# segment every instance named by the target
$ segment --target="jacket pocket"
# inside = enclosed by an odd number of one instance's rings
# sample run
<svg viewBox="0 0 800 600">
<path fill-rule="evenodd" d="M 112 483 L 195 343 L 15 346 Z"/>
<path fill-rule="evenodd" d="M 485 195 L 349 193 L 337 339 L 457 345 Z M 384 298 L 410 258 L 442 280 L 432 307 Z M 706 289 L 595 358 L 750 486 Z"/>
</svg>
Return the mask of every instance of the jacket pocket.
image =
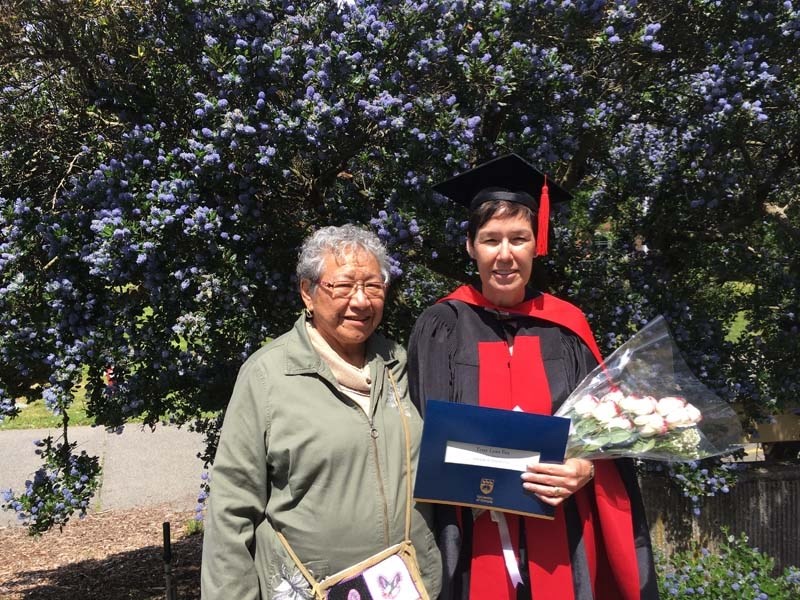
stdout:
<svg viewBox="0 0 800 600">
<path fill-rule="evenodd" d="M 308 569 L 318 582 L 320 582 L 331 574 L 330 571 L 328 561 L 322 560 L 315 561 L 309 561 L 303 565 Z"/>
</svg>

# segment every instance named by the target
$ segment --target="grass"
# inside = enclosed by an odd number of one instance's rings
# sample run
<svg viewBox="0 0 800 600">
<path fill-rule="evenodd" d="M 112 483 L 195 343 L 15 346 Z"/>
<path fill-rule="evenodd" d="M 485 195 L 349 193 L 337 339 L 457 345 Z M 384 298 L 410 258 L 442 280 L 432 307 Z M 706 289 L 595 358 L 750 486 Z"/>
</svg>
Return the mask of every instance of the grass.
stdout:
<svg viewBox="0 0 800 600">
<path fill-rule="evenodd" d="M 738 342 L 748 331 L 749 321 L 746 310 L 739 310 L 736 314 L 724 339 L 729 342 Z M 733 296 L 748 298 L 753 294 L 755 287 L 753 284 L 741 281 L 729 281 L 724 283 L 722 287 L 725 293 L 729 293 Z"/>
<path fill-rule="evenodd" d="M 746 332 L 749 322 L 746 315 L 746 311 L 739 311 L 730 327 L 725 339 L 730 342 L 735 342 L 739 341 L 743 334 Z"/>
<path fill-rule="evenodd" d="M 196 517 L 185 522 L 184 529 L 187 536 L 197 535 L 204 532 L 204 525 L 203 521 L 197 520 Z"/>
<path fill-rule="evenodd" d="M 63 425 L 61 417 L 54 415 L 45 405 L 44 401 L 40 399 L 28 404 L 23 403 L 19 414 L 14 418 L 4 420 L 0 425 L 0 431 L 24 429 L 48 429 L 61 428 Z M 86 401 L 84 387 L 80 386 L 74 395 L 73 402 L 67 411 L 70 426 L 93 425 L 95 421 L 86 415 Z"/>
</svg>

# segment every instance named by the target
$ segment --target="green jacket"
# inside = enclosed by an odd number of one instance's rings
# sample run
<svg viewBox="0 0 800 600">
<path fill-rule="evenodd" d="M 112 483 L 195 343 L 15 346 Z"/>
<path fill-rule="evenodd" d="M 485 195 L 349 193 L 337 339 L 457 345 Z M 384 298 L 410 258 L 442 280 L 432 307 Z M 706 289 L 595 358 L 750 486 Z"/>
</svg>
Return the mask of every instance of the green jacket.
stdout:
<svg viewBox="0 0 800 600">
<path fill-rule="evenodd" d="M 203 600 L 252 600 L 273 598 L 282 580 L 299 578 L 298 571 L 275 534 L 275 529 L 283 533 L 300 559 L 319 581 L 404 539 L 406 489 L 404 437 L 397 404 L 387 373 L 392 370 L 412 434 L 412 471 L 416 465 L 422 420 L 408 399 L 405 354 L 400 346 L 375 333 L 368 339 L 367 354 L 372 381 L 371 408 L 369 416 L 337 388 L 333 374 L 311 345 L 301 316 L 292 330 L 255 352 L 241 368 L 224 420 L 211 477 L 211 488 L 202 555 L 201 592 Z M 425 583 L 432 599 L 438 595 L 441 582 L 441 558 L 433 537 L 430 505 L 414 505 L 411 536 Z"/>
</svg>

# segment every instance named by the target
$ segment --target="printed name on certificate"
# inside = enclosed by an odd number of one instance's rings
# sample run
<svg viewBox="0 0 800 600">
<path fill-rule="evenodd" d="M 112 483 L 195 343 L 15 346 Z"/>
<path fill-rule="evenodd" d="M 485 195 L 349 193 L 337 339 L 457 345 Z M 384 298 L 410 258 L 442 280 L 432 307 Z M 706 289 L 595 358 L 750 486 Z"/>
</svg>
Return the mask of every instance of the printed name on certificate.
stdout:
<svg viewBox="0 0 800 600">
<path fill-rule="evenodd" d="M 445 452 L 444 463 L 450 463 L 503 469 L 522 472 L 527 471 L 527 465 L 538 463 L 540 459 L 540 453 L 535 451 L 512 449 L 448 440 Z"/>
</svg>

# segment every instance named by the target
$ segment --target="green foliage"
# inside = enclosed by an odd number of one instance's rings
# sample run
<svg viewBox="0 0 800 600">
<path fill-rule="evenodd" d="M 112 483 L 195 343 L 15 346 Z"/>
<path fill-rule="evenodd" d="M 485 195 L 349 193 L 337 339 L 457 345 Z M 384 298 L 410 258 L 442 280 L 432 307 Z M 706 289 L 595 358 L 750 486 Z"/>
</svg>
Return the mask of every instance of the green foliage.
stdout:
<svg viewBox="0 0 800 600">
<path fill-rule="evenodd" d="M 775 560 L 749 545 L 748 537 L 742 533 L 737 537 L 722 529 L 723 538 L 717 549 L 710 550 L 695 542 L 688 551 L 675 553 L 667 559 L 659 557 L 657 568 L 659 575 L 659 590 L 662 598 L 702 598 L 722 600 L 738 599 L 747 600 L 791 600 L 800 597 L 800 570 L 790 566 L 781 574 L 776 573 Z"/>
<path fill-rule="evenodd" d="M 43 440 L 36 442 L 37 452 L 42 458 L 43 464 L 36 472 L 33 479 L 25 482 L 26 490 L 15 496 L 11 490 L 4 491 L 2 508 L 16 511 L 22 524 L 26 525 L 31 535 L 41 534 L 56 526 L 63 527 L 75 513 L 80 517 L 86 516 L 90 500 L 99 484 L 98 476 L 101 469 L 98 458 L 90 456 L 84 451 L 73 455 L 78 443 L 57 442 L 51 435 Z"/>
<path fill-rule="evenodd" d="M 202 534 L 204 530 L 204 522 L 201 520 L 195 519 L 191 519 L 185 522 L 185 530 L 187 535 L 191 536 L 195 535 Z"/>
<path fill-rule="evenodd" d="M 394 280 L 383 328 L 403 342 L 421 310 L 472 273 L 463 249 L 463 213 L 431 194 L 432 183 L 497 154 L 516 151 L 576 194 L 570 212 L 554 219 L 554 252 L 536 265 L 537 283 L 581 306 L 589 316 L 602 351 L 609 353 L 656 315 L 663 313 L 694 372 L 712 389 L 756 418 L 791 407 L 800 392 L 797 345 L 800 323 L 800 184 L 797 38 L 800 22 L 796 6 L 779 0 L 749 3 L 689 1 L 679 10 L 659 0 L 426 2 L 400 0 L 343 2 L 225 0 L 79 1 L 25 0 L 4 4 L 0 20 L 0 415 L 13 419 L 15 399 L 43 400 L 54 414 L 68 417 L 74 390 L 85 376 L 87 413 L 99 426 L 116 427 L 132 420 L 193 424 L 208 435 L 210 462 L 219 419 L 207 417 L 225 409 L 239 364 L 265 340 L 285 332 L 300 308 L 293 272 L 298 244 L 320 224 L 368 223 L 390 247 Z M 110 365 L 116 376 L 111 384 L 103 376 Z"/>
<path fill-rule="evenodd" d="M 738 481 L 738 472 L 736 463 L 723 462 L 718 458 L 713 458 L 700 461 L 691 461 L 683 463 L 671 463 L 667 469 L 673 480 L 677 482 L 682 490 L 685 497 L 689 498 L 693 506 L 693 511 L 696 516 L 700 514 L 702 503 L 705 498 L 729 493 Z M 741 452 L 734 454 L 741 459 Z"/>
</svg>

